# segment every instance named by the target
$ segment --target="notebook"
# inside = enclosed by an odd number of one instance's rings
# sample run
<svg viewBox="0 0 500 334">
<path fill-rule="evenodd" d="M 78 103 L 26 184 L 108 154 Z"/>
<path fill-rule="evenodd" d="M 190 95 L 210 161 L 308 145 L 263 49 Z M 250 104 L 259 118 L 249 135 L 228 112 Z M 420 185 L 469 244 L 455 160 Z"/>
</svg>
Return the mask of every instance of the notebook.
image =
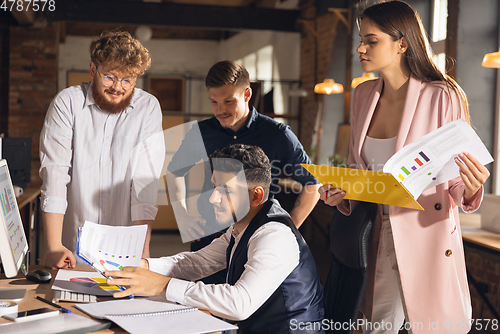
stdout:
<svg viewBox="0 0 500 334">
<path fill-rule="evenodd" d="M 210 315 L 200 311 L 196 308 L 168 302 L 165 298 L 157 297 L 145 299 L 140 298 L 115 300 L 86 304 L 77 304 L 75 307 L 94 318 L 111 320 L 129 333 L 146 333 L 150 334 L 161 333 L 183 334 L 210 333 L 220 331 L 237 329 L 237 327 Z"/>
</svg>

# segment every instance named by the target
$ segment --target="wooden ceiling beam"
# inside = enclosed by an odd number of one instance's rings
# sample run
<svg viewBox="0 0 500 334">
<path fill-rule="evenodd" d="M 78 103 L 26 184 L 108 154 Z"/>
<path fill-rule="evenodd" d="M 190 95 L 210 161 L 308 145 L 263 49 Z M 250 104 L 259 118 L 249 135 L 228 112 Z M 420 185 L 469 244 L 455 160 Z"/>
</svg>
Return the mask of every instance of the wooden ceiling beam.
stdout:
<svg viewBox="0 0 500 334">
<path fill-rule="evenodd" d="M 152 39 L 182 39 L 205 40 L 217 40 L 226 39 L 235 34 L 234 32 L 230 32 L 214 30 L 191 29 L 187 28 L 165 27 L 155 27 L 151 27 L 153 32 Z M 118 29 L 123 31 L 127 31 L 134 36 L 137 26 L 131 25 L 106 24 L 102 23 L 65 23 L 65 29 L 66 35 L 79 36 L 98 36 L 105 30 L 109 31 Z"/>
<path fill-rule="evenodd" d="M 53 12 L 47 11 L 43 15 L 50 20 L 55 21 L 78 22 L 138 25 L 186 27 L 222 30 L 267 30 L 297 32 L 296 22 L 301 12 L 297 10 L 284 10 L 267 8 L 245 7 L 235 7 L 191 5 L 172 3 L 154 3 L 126 1 L 79 0 L 81 1 L 58 1 L 58 10 Z"/>
</svg>

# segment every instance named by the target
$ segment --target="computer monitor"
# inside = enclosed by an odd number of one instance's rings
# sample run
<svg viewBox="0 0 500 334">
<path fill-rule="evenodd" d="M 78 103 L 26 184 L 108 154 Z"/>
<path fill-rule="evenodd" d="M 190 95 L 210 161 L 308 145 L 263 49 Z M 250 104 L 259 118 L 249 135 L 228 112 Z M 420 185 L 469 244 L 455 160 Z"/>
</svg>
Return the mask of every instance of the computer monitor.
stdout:
<svg viewBox="0 0 500 334">
<path fill-rule="evenodd" d="M 0 160 L 0 256 L 5 275 L 8 278 L 16 276 L 28 252 L 28 245 L 17 203 L 6 159 Z"/>
</svg>

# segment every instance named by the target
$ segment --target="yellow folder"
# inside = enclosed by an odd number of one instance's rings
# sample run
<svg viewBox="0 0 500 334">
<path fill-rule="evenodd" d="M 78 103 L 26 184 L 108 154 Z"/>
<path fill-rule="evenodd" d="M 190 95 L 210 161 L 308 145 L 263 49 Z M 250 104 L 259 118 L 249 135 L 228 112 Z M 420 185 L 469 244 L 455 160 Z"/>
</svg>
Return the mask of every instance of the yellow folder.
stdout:
<svg viewBox="0 0 500 334">
<path fill-rule="evenodd" d="M 388 173 L 367 170 L 327 166 L 323 165 L 301 164 L 304 168 L 316 178 L 323 185 L 330 184 L 334 188 L 342 188 L 346 193 L 345 198 L 355 200 L 391 205 L 421 210 L 425 209 L 417 202 L 404 186 L 400 184 L 392 174 Z"/>
</svg>

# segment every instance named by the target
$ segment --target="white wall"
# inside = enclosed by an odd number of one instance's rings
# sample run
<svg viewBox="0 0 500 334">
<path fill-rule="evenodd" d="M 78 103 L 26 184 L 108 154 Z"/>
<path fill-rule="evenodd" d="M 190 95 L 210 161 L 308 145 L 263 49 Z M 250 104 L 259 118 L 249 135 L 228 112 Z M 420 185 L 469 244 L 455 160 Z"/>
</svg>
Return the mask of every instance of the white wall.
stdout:
<svg viewBox="0 0 500 334">
<path fill-rule="evenodd" d="M 264 47 L 269 45 L 273 46 L 273 51 L 275 66 L 278 65 L 280 79 L 293 80 L 298 80 L 300 76 L 300 33 L 275 32 L 269 31 L 244 31 L 234 36 L 227 40 L 220 43 L 219 56 L 220 60 L 227 59 L 233 60 L 243 58 L 247 55 L 256 52 Z"/>
</svg>

